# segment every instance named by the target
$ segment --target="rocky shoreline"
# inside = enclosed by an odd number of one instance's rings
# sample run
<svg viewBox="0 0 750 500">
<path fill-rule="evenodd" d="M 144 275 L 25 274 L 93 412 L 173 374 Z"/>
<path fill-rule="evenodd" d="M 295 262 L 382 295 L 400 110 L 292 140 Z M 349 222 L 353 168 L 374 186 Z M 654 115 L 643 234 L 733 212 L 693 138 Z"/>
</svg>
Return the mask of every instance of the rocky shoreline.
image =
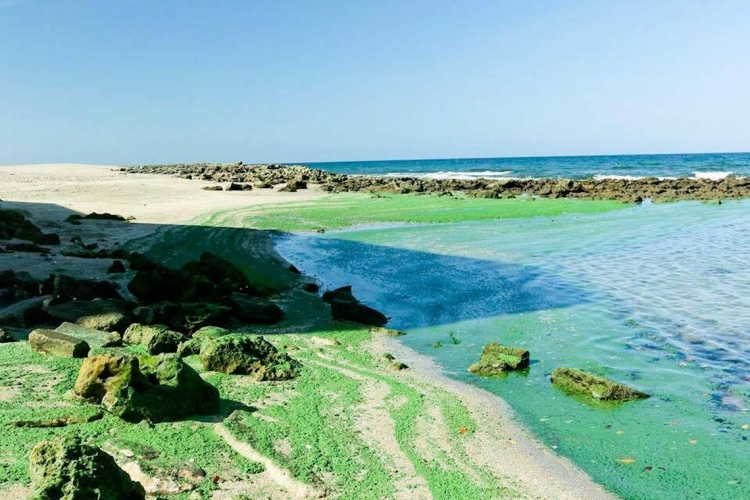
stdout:
<svg viewBox="0 0 750 500">
<path fill-rule="evenodd" d="M 163 165 L 146 165 L 120 168 L 122 172 L 170 175 L 182 178 L 234 184 L 230 189 L 271 188 L 284 183 L 283 189 L 292 191 L 305 188 L 308 183 L 317 185 L 324 191 L 336 193 L 343 192 L 384 192 L 406 194 L 410 193 L 448 195 L 463 193 L 467 196 L 481 198 L 512 198 L 524 195 L 554 198 L 567 198 L 637 202 L 647 199 L 657 202 L 688 200 L 706 201 L 728 199 L 750 198 L 750 178 L 730 177 L 716 180 L 684 178 L 668 179 L 649 178 L 635 179 L 592 179 L 578 180 L 556 179 L 509 179 L 505 180 L 487 179 L 428 179 L 413 177 L 400 177 L 368 176 L 338 174 L 319 169 L 312 169 L 303 165 L 282 165 L 278 164 L 246 165 L 240 162 L 229 164 L 213 164 L 207 163 Z"/>
</svg>

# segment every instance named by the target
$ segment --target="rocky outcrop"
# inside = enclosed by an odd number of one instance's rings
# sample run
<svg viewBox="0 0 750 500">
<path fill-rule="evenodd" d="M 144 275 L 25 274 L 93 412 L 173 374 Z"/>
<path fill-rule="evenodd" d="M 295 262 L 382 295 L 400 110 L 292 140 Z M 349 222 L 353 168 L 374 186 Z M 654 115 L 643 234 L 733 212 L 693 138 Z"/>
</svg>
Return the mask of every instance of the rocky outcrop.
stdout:
<svg viewBox="0 0 750 500">
<path fill-rule="evenodd" d="M 274 381 L 291 379 L 297 376 L 301 370 L 302 364 L 283 353 L 279 352 L 276 348 L 262 337 L 232 335 L 215 338 L 202 343 L 200 350 L 200 359 L 205 369 L 230 374 L 247 374 L 259 381 Z"/>
<path fill-rule="evenodd" d="M 485 345 L 480 356 L 480 360 L 469 367 L 467 371 L 481 375 L 496 375 L 504 372 L 526 368 L 529 366 L 529 352 L 525 350 L 506 346 L 493 342 Z"/>
<path fill-rule="evenodd" d="M 82 365 L 74 389 L 76 394 L 84 400 L 101 405 L 103 409 L 129 422 L 138 422 L 144 419 L 153 422 L 173 421 L 195 414 L 209 415 L 219 411 L 219 393 L 217 389 L 203 380 L 196 372 L 175 355 L 158 355 L 137 357 L 126 355 L 104 355 L 87 358 Z"/>
<path fill-rule="evenodd" d="M 149 326 L 136 323 L 129 326 L 125 331 L 123 337 L 123 342 L 132 345 L 144 345 L 150 354 L 173 353 L 177 351 L 179 344 L 185 340 L 183 335 L 179 332 L 173 331 L 163 325 L 153 325 Z"/>
<path fill-rule="evenodd" d="M 324 301 L 330 304 L 331 308 L 332 317 L 337 320 L 344 320 L 372 326 L 384 326 L 388 321 L 387 317 L 380 312 L 370 307 L 363 304 L 353 296 L 351 286 L 346 286 L 337 289 L 325 292 L 322 297 Z"/>
<path fill-rule="evenodd" d="M 455 192 L 464 192 L 467 196 L 491 199 L 502 198 L 512 198 L 525 195 L 554 198 L 607 199 L 628 202 L 638 202 L 647 198 L 657 201 L 696 200 L 712 200 L 750 197 L 750 179 L 739 177 L 730 177 L 718 180 L 685 178 L 671 179 L 644 178 L 640 179 L 509 179 L 505 180 L 489 179 L 431 179 L 408 177 L 344 175 L 301 166 L 273 165 L 209 164 L 154 165 L 126 168 L 125 172 L 166 174 L 186 178 L 220 182 L 251 183 L 257 187 L 270 187 L 281 184 L 288 184 L 290 192 L 299 189 L 293 182 L 300 181 L 319 185 L 324 191 L 337 192 L 432 193 L 440 196 Z"/>
<path fill-rule="evenodd" d="M 76 323 L 87 328 L 112 332 L 122 332 L 130 323 L 130 318 L 128 313 L 129 307 L 128 303 L 122 300 L 114 299 L 105 300 L 101 299 L 93 300 L 77 300 L 51 306 L 45 307 L 44 312 L 54 319 Z"/>
<path fill-rule="evenodd" d="M 39 442 L 31 451 L 29 473 L 31 480 L 30 500 L 145 500 L 145 491 L 139 483 L 135 482 L 118 466 L 113 458 L 95 446 L 83 443 L 79 437 L 60 435 L 48 441 Z"/>
<path fill-rule="evenodd" d="M 570 394 L 577 394 L 604 401 L 625 401 L 649 398 L 649 395 L 628 386 L 579 370 L 571 368 L 558 368 L 553 371 L 551 379 L 552 384 L 563 391 Z"/>
<path fill-rule="evenodd" d="M 35 351 L 60 357 L 83 358 L 87 356 L 90 349 L 89 345 L 83 340 L 52 330 L 38 329 L 31 332 L 28 339 L 30 347 Z"/>
</svg>

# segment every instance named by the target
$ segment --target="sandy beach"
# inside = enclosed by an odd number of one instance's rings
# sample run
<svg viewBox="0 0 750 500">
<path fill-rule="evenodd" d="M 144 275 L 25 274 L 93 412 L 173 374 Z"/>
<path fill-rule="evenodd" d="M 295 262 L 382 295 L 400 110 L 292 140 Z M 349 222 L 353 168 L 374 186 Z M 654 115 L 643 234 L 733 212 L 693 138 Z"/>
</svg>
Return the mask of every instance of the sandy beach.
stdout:
<svg viewBox="0 0 750 500">
<path fill-rule="evenodd" d="M 430 359 L 407 348 L 391 337 L 375 335 L 365 345 L 374 360 L 388 352 L 408 365 L 409 369 L 396 372 L 388 369 L 357 366 L 336 356 L 323 342 L 290 332 L 299 344 L 310 367 L 319 366 L 355 380 L 365 390 L 362 404 L 349 410 L 364 441 L 390 464 L 396 487 L 393 498 L 437 498 L 405 452 L 399 446 L 394 422 L 388 414 L 399 403 L 388 397 L 390 384 L 400 384 L 421 395 L 425 403 L 417 421 L 417 430 L 422 442 L 417 444 L 423 459 L 435 448 L 449 457 L 446 468 L 460 467 L 467 476 L 481 474 L 512 490 L 510 497 L 549 499 L 605 499 L 614 497 L 568 460 L 554 454 L 517 423 L 512 410 L 503 400 L 483 390 L 446 378 Z M 293 193 L 269 189 L 255 189 L 251 191 L 208 191 L 201 188 L 216 183 L 147 174 L 125 174 L 110 165 L 54 165 L 0 166 L 0 207 L 26 210 L 32 220 L 45 230 L 57 232 L 64 241 L 76 233 L 103 246 L 123 245 L 130 240 L 147 236 L 162 225 L 177 226 L 187 224 L 196 217 L 225 210 L 287 202 L 309 202 L 327 195 L 313 186 Z M 80 259 L 11 253 L 0 255 L 0 269 L 25 270 L 39 276 L 64 270 L 81 277 L 103 277 L 108 263 Z M 326 478 L 315 488 L 302 487 L 287 477 L 284 470 L 268 467 L 253 481 L 229 485 L 214 492 L 212 498 L 233 498 L 233 492 L 262 493 L 269 498 L 310 498 L 325 490 Z M 475 431 L 464 439 L 448 424 L 439 402 L 447 396 L 457 399 L 478 424 Z M 80 228 L 59 222 L 60 217 L 71 213 L 107 212 L 132 218 L 131 223 Z M 18 498 L 27 485 L 0 481 L 0 498 Z M 255 406 L 257 401 L 241 401 Z"/>
</svg>

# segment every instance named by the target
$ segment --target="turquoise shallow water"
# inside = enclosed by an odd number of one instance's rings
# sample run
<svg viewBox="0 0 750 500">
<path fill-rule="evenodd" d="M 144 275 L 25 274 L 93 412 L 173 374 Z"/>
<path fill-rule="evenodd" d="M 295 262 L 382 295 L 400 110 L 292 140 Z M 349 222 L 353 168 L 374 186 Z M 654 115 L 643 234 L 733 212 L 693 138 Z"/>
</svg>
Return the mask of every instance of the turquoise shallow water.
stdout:
<svg viewBox="0 0 750 500">
<path fill-rule="evenodd" d="M 594 216 L 566 216 L 442 225 L 382 227 L 289 237 L 278 244 L 278 251 L 330 287 L 353 283 L 356 296 L 391 315 L 391 326 L 409 331 L 404 343 L 435 358 L 452 377 L 481 386 L 503 397 L 516 409 L 522 421 L 548 445 L 574 461 L 611 490 L 628 499 L 750 498 L 750 431 L 742 427 L 750 423 L 750 266 L 750 201 L 712 205 L 689 203 L 641 206 Z M 630 384 L 653 395 L 652 399 L 615 406 L 591 405 L 558 392 L 549 382 L 550 371 L 559 366 L 580 367 Z M 466 367 L 477 359 L 483 345 L 491 340 L 530 349 L 533 364 L 528 371 L 496 379 L 482 379 L 466 372 Z"/>
</svg>

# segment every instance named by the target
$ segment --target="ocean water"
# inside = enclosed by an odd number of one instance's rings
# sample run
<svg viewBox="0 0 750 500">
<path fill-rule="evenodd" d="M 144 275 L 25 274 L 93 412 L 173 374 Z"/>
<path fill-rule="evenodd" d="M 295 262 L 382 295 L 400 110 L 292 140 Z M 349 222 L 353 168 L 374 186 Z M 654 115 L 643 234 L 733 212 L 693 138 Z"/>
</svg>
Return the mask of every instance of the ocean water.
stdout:
<svg viewBox="0 0 750 500">
<path fill-rule="evenodd" d="M 553 178 L 582 179 L 598 177 L 619 177 L 630 178 L 653 177 L 667 178 L 678 177 L 693 177 L 722 178 L 728 175 L 745 176 L 750 175 L 750 153 L 712 153 L 704 154 L 577 156 L 498 158 L 407 160 L 309 163 L 309 167 L 322 169 L 338 173 L 366 175 L 413 176 L 438 179 L 449 178 L 469 179 L 482 177 L 492 179 L 515 178 Z"/>
<path fill-rule="evenodd" d="M 549 446 L 571 459 L 606 487 L 627 499 L 750 499 L 750 265 L 750 200 L 713 204 L 693 202 L 642 205 L 598 215 L 578 215 L 437 225 L 402 225 L 288 236 L 278 243 L 278 251 L 306 272 L 318 276 L 326 288 L 352 284 L 357 297 L 389 314 L 392 327 L 408 331 L 402 342 L 434 358 L 451 377 L 483 387 L 507 400 L 530 429 Z M 650 399 L 618 405 L 593 404 L 558 392 L 549 382 L 550 371 L 559 366 L 579 367 L 634 386 L 653 395 Z M 492 340 L 530 350 L 532 361 L 530 369 L 501 378 L 480 378 L 465 371 L 479 356 L 482 346 Z"/>
</svg>

